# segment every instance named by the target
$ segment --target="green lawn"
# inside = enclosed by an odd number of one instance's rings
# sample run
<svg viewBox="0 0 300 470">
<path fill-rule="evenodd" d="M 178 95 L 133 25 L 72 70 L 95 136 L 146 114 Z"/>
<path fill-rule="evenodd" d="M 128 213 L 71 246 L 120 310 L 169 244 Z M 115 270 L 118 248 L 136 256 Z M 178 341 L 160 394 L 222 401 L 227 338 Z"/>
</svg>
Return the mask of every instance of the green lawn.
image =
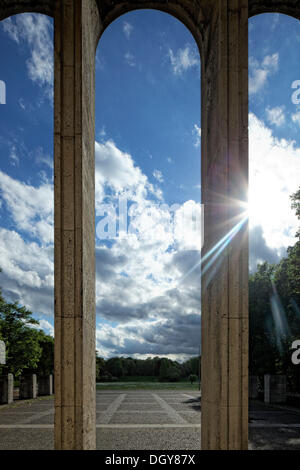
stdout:
<svg viewBox="0 0 300 470">
<path fill-rule="evenodd" d="M 98 391 L 99 390 L 191 390 L 198 391 L 199 387 L 198 383 L 191 384 L 190 382 L 169 382 L 147 381 L 121 381 L 119 382 L 113 382 L 97 383 L 96 387 Z"/>
</svg>

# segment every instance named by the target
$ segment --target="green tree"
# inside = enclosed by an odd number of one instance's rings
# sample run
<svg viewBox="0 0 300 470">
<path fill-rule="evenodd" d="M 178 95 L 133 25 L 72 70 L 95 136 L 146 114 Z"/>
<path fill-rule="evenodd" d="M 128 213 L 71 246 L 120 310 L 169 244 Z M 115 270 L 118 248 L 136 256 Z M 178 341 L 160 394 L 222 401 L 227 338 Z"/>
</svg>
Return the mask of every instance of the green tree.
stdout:
<svg viewBox="0 0 300 470">
<path fill-rule="evenodd" d="M 24 307 L 20 306 L 17 302 L 13 303 L 6 302 L 0 291 L 0 327 L 1 335 L 6 345 L 6 365 L 8 370 L 15 375 L 19 375 L 23 369 L 36 369 L 42 354 L 42 348 L 39 341 L 41 336 L 39 331 L 29 326 L 38 325 L 38 321 L 33 318 L 31 312 Z"/>
<path fill-rule="evenodd" d="M 190 374 L 188 378 L 189 378 L 190 383 L 192 384 L 198 380 L 198 376 L 194 374 Z"/>
<path fill-rule="evenodd" d="M 105 359 L 101 357 L 98 356 L 96 352 L 96 379 L 100 381 L 103 376 L 105 375 L 106 371 L 106 366 Z"/>
<path fill-rule="evenodd" d="M 122 378 L 123 376 L 123 371 L 122 362 L 121 358 L 117 357 L 113 357 L 113 358 L 108 359 L 106 363 L 106 368 L 109 373 L 113 376 L 115 377 Z"/>
<path fill-rule="evenodd" d="M 49 375 L 54 373 L 54 338 L 50 336 L 45 334 L 43 330 L 39 330 L 38 341 L 39 341 L 39 345 L 41 349 L 41 353 L 40 357 L 38 361 L 36 373 L 40 375 Z"/>
</svg>

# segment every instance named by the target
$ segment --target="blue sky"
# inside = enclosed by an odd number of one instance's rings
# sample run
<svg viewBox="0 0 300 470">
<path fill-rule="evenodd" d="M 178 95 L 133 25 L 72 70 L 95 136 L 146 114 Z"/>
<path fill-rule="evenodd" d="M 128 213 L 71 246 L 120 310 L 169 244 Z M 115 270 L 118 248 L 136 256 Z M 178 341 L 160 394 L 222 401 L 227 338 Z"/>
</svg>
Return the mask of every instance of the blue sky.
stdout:
<svg viewBox="0 0 300 470">
<path fill-rule="evenodd" d="M 200 107 L 200 59 L 196 44 L 188 30 L 175 18 L 157 11 L 136 11 L 120 17 L 104 33 L 99 43 L 96 59 L 96 221 L 98 230 L 95 236 L 97 268 L 97 348 L 106 357 L 119 354 L 141 357 L 160 355 L 181 359 L 198 353 L 200 330 L 199 270 L 184 277 L 199 256 L 201 243 L 192 225 L 186 224 L 183 235 L 180 226 L 182 216 L 200 213 L 200 142 L 201 136 Z M 0 284 L 6 298 L 16 299 L 30 307 L 47 333 L 53 332 L 53 24 L 49 17 L 28 14 L 10 18 L 0 24 L 1 78 L 7 85 L 6 105 L 0 105 L 0 265 L 4 271 L 0 274 Z M 286 16 L 269 14 L 249 19 L 249 93 L 250 177 L 250 268 L 254 270 L 258 261 L 277 262 L 294 239 L 298 222 L 290 208 L 289 195 L 298 189 L 300 169 L 300 105 L 292 102 L 293 82 L 300 79 L 299 62 L 300 25 L 297 21 Z M 117 233 L 107 240 L 101 237 L 101 221 L 107 220 L 103 210 L 105 204 L 117 212 L 120 197 L 127 201 L 131 231 L 126 233 L 117 225 Z M 177 211 L 169 210 L 173 203 Z"/>
</svg>

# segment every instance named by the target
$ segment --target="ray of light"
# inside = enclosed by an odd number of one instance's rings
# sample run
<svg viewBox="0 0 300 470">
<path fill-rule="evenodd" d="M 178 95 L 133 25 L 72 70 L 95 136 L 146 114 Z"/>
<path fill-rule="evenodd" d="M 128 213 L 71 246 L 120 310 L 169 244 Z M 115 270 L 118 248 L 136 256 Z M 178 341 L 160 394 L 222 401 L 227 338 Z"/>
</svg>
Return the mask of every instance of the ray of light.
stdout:
<svg viewBox="0 0 300 470">
<path fill-rule="evenodd" d="M 188 272 L 183 275 L 179 282 L 180 283 L 182 282 L 192 273 L 199 267 L 201 267 L 206 261 L 205 267 L 201 271 L 201 275 L 202 277 L 213 265 L 217 260 L 220 256 L 229 245 L 231 241 L 241 229 L 248 219 L 248 215 L 246 215 L 219 241 L 202 257 L 200 259 Z"/>
<path fill-rule="evenodd" d="M 274 281 L 272 279 L 272 288 L 273 292 L 271 296 L 270 301 L 273 319 L 275 327 L 275 331 L 276 339 L 277 346 L 280 352 L 282 352 L 282 337 L 290 335 L 290 332 L 286 316 L 286 313 L 284 309 L 277 291 L 276 286 Z"/>
</svg>

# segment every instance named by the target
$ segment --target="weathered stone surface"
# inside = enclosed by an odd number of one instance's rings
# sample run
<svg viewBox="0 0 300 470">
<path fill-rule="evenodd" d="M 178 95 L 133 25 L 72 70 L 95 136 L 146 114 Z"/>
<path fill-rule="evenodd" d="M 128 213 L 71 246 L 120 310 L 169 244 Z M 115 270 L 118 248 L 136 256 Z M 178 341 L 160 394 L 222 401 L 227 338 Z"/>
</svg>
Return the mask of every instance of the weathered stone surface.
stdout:
<svg viewBox="0 0 300 470">
<path fill-rule="evenodd" d="M 252 16 L 263 13 L 273 12 L 281 13 L 293 16 L 296 18 L 300 19 L 300 0 L 288 0 L 284 1 L 280 0 L 249 0 L 249 16 Z"/>
<path fill-rule="evenodd" d="M 243 202 L 247 200 L 248 160 L 248 10 L 247 0 L 229 0 L 225 2 L 218 1 L 213 3 L 209 24 L 202 47 L 202 154 L 202 202 L 204 206 L 204 256 L 242 220 L 241 207 L 231 201 L 236 200 Z M 246 449 L 248 445 L 248 250 L 247 225 L 245 222 L 208 269 L 203 262 L 202 269 L 202 384 L 202 427 L 202 449 Z"/>
<path fill-rule="evenodd" d="M 54 16 L 54 9 L 56 0 L 40 0 L 36 1 L 30 0 L 0 0 L 0 21 L 7 17 L 17 14 L 26 12 L 30 12 L 43 13 L 50 16 Z"/>
<path fill-rule="evenodd" d="M 134 1 L 118 0 L 114 1 L 108 0 L 97 0 L 97 2 L 103 27 L 105 28 L 117 18 L 127 12 L 139 9 L 154 9 L 166 12 L 177 18 L 184 24 L 185 24 L 194 36 L 198 44 L 203 34 L 203 27 L 206 21 L 205 14 L 202 5 L 207 2 L 207 0 L 203 1 L 197 0 L 169 0 L 171 1 L 163 0 L 150 1 L 144 0 L 132 0 Z"/>
<path fill-rule="evenodd" d="M 100 34 L 100 25 L 97 6 L 93 0 L 67 0 L 58 4 L 55 13 L 55 183 L 55 445 L 57 449 L 94 449 L 96 432 L 95 425 L 95 273 L 94 250 L 95 225 L 94 156 L 94 112 L 95 100 L 94 93 L 95 53 L 98 38 Z"/>
</svg>

